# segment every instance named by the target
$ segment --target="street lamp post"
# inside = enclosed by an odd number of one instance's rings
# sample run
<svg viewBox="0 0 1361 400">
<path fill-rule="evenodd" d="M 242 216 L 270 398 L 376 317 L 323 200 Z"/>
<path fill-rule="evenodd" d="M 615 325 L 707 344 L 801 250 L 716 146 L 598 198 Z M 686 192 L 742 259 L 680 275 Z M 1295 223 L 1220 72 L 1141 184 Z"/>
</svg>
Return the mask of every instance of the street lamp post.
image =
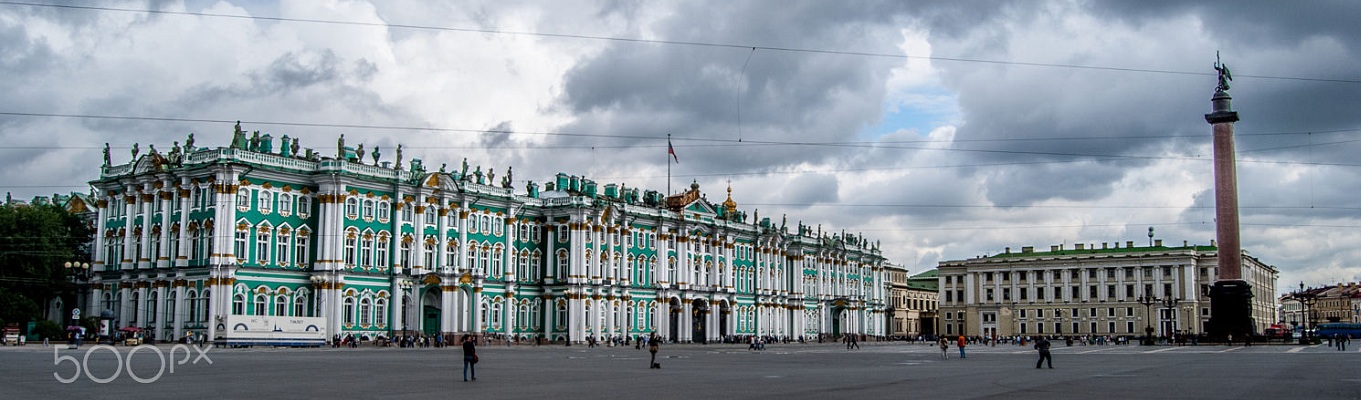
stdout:
<svg viewBox="0 0 1361 400">
<path fill-rule="evenodd" d="M 1302 281 L 1299 286 L 1299 290 L 1291 294 L 1291 297 L 1298 301 L 1301 305 L 1302 309 L 1301 319 L 1304 326 L 1300 341 L 1301 344 L 1311 344 L 1313 341 L 1309 332 L 1313 315 L 1310 311 L 1311 306 L 1317 301 L 1317 295 L 1311 290 L 1306 290 Z"/>
<path fill-rule="evenodd" d="M 77 261 L 69 261 L 62 264 L 71 278 L 76 289 L 73 298 L 71 313 L 71 326 L 80 327 L 80 319 L 82 300 L 84 288 L 89 279 L 90 273 L 90 264 Z M 75 333 L 76 338 L 74 343 L 78 346 L 81 338 L 79 336 L 83 334 L 83 329 L 78 329 Z"/>
<path fill-rule="evenodd" d="M 1168 325 L 1166 329 L 1164 329 L 1164 334 L 1171 338 L 1176 331 L 1179 324 L 1179 312 L 1176 310 L 1181 299 L 1177 298 L 1168 298 L 1161 301 L 1162 307 L 1169 310 L 1169 313 L 1172 320 L 1168 321 Z"/>
<path fill-rule="evenodd" d="M 1159 300 L 1155 297 L 1150 296 L 1146 293 L 1138 298 L 1136 302 L 1145 306 L 1146 308 L 1146 312 L 1144 318 L 1146 322 L 1145 335 L 1143 341 L 1143 345 L 1152 345 L 1153 343 L 1152 334 L 1154 330 L 1151 326 L 1151 306 L 1159 302 Z"/>
</svg>

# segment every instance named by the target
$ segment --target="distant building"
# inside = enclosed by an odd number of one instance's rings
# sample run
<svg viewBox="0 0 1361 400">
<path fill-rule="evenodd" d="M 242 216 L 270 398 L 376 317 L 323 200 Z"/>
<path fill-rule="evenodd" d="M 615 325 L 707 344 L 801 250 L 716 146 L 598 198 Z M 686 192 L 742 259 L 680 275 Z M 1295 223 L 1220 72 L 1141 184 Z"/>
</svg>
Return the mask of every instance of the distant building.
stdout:
<svg viewBox="0 0 1361 400">
<path fill-rule="evenodd" d="M 1320 323 L 1329 322 L 1359 322 L 1358 317 L 1361 313 L 1359 303 L 1361 303 L 1361 287 L 1356 282 L 1350 283 L 1339 283 L 1335 285 L 1321 287 L 1314 290 L 1315 301 L 1310 310 L 1314 320 Z"/>
<path fill-rule="evenodd" d="M 1142 336 L 1147 326 L 1158 336 L 1205 333 L 1210 316 L 1210 300 L 1207 292 L 1216 279 L 1216 249 L 1213 245 L 1169 247 L 1158 241 L 1149 247 L 1135 247 L 1132 242 L 1087 246 L 1079 243 L 1072 249 L 1054 245 L 1046 252 L 1024 247 L 1020 253 L 1009 249 L 1000 254 L 966 260 L 946 261 L 939 263 L 942 334 L 975 336 L 1050 335 L 1119 335 Z M 1252 310 L 1255 329 L 1259 332 L 1276 321 L 1275 289 L 1277 270 L 1244 253 L 1242 275 L 1253 289 Z M 1160 300 L 1147 305 L 1138 302 L 1141 297 Z"/>
<path fill-rule="evenodd" d="M 238 124 L 229 147 L 195 148 L 192 136 L 166 153 L 136 151 L 128 164 L 111 163 L 107 147 L 99 177 L 93 181 L 98 218 L 89 316 L 112 309 L 117 327 L 143 327 L 161 340 L 198 332 L 210 339 L 221 335 L 228 316 L 284 316 L 324 318 L 328 334 L 361 336 L 470 333 L 569 341 L 655 334 L 674 341 L 705 342 L 732 336 L 761 335 L 792 337 L 850 333 L 883 336 L 886 262 L 877 244 L 861 236 L 749 217 L 730 196 L 722 204 L 709 202 L 696 183 L 675 196 L 560 173 L 545 184 L 513 180 L 510 167 L 499 176 L 484 167 L 428 170 L 420 159 L 403 160 L 401 149 L 382 149 L 397 161 L 382 161 L 379 148 L 347 147 L 343 138 L 324 156 L 285 137 L 277 141 L 258 132 L 248 137 Z"/>
</svg>

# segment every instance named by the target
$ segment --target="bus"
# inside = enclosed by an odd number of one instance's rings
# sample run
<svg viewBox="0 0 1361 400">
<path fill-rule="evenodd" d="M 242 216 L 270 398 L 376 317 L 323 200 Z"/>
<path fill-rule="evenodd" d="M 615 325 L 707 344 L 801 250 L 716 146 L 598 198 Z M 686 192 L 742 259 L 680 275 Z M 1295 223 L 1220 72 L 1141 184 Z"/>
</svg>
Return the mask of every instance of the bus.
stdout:
<svg viewBox="0 0 1361 400">
<path fill-rule="evenodd" d="M 1317 326 L 1314 335 L 1322 338 L 1333 337 L 1337 337 L 1345 335 L 1349 335 L 1353 338 L 1361 338 L 1361 323 L 1322 323 Z"/>
</svg>

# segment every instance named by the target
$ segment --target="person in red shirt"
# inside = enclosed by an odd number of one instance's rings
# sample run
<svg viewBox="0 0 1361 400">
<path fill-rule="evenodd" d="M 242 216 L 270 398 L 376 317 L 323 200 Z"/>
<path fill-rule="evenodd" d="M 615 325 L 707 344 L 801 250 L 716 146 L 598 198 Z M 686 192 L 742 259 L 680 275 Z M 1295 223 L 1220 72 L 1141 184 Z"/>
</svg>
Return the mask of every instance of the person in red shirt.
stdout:
<svg viewBox="0 0 1361 400">
<path fill-rule="evenodd" d="M 957 340 L 957 344 L 960 354 L 960 358 L 965 358 L 966 354 L 965 349 L 967 341 L 964 335 L 960 335 Z"/>
</svg>

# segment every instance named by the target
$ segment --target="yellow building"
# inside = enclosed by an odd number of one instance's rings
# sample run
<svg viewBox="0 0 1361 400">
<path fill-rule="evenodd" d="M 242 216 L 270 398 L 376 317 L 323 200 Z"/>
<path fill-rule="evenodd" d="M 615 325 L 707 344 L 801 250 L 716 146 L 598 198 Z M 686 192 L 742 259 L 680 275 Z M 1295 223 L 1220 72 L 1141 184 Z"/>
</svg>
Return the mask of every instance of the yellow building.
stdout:
<svg viewBox="0 0 1361 400">
<path fill-rule="evenodd" d="M 1147 329 L 1157 336 L 1204 333 L 1210 317 L 1209 287 L 1216 281 L 1217 249 L 1214 245 L 1169 247 L 1158 241 L 1147 247 L 1135 247 L 1133 242 L 1094 245 L 1076 244 L 1072 249 L 1062 245 L 1052 246 L 1048 252 L 1037 252 L 1026 246 L 1017 254 L 1008 249 L 1001 254 L 964 260 L 940 262 L 939 267 L 941 333 L 945 335 L 993 336 L 1032 335 L 1089 335 L 1142 336 Z M 1242 277 L 1253 289 L 1252 311 L 1255 329 L 1260 332 L 1275 321 L 1275 287 L 1278 271 L 1243 252 Z"/>
</svg>

